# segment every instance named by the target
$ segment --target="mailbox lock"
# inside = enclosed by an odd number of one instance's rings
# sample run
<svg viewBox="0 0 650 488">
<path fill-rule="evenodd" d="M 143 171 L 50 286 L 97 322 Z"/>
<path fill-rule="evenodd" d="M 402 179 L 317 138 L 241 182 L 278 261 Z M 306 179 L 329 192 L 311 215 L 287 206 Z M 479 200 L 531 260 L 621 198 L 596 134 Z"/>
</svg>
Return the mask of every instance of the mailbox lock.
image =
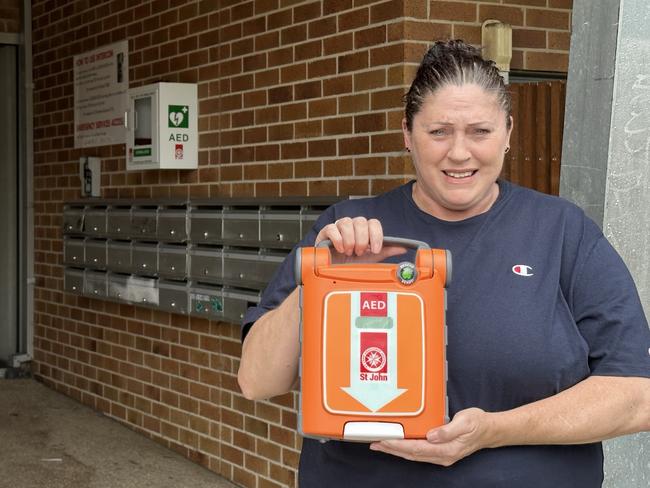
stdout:
<svg viewBox="0 0 650 488">
<path fill-rule="evenodd" d="M 276 240 L 279 241 L 283 241 L 284 239 L 284 238 L 283 234 L 279 233 L 276 236 Z"/>
<path fill-rule="evenodd" d="M 146 268 L 147 266 L 146 262 L 145 264 L 144 262 L 142 265 L 142 268 Z"/>
<path fill-rule="evenodd" d="M 207 231 L 203 233 L 204 238 L 208 238 L 208 234 L 209 235 Z"/>
<path fill-rule="evenodd" d="M 143 298 L 142 301 L 143 303 L 147 303 L 147 299 L 145 298 Z"/>
<path fill-rule="evenodd" d="M 240 239 L 244 239 L 244 234 L 242 233 L 240 233 L 239 236 Z"/>
<path fill-rule="evenodd" d="M 75 261 L 77 260 L 77 256 L 72 256 L 72 260 Z"/>
<path fill-rule="evenodd" d="M 121 297 L 121 293 L 118 292 L 116 295 L 119 299 Z"/>
<path fill-rule="evenodd" d="M 96 290 L 93 290 L 93 292 L 96 296 L 98 294 L 98 290 L 94 289 Z"/>
<path fill-rule="evenodd" d="M 93 231 L 96 232 L 98 231 L 98 227 L 96 225 L 94 228 L 93 226 Z"/>
<path fill-rule="evenodd" d="M 240 273 L 239 276 L 240 279 L 242 279 L 246 276 L 245 275 L 244 273 Z"/>
<path fill-rule="evenodd" d="M 175 271 L 176 267 L 175 269 L 175 266 L 172 265 L 171 267 L 171 271 Z"/>
<path fill-rule="evenodd" d="M 209 270 L 208 268 L 204 268 L 203 273 L 205 274 L 203 275 L 207 275 L 209 274 Z"/>
<path fill-rule="evenodd" d="M 73 285 L 72 288 L 73 291 L 76 291 L 77 289 L 77 287 Z"/>
<path fill-rule="evenodd" d="M 170 235 L 174 235 L 175 234 L 175 230 L 171 229 L 173 230 L 170 230 Z"/>
<path fill-rule="evenodd" d="M 176 303 L 175 302 L 171 302 L 171 304 L 170 304 L 172 308 L 175 308 L 176 307 Z"/>
<path fill-rule="evenodd" d="M 98 262 L 98 258 L 93 258 L 93 262 L 96 262 L 94 263 Z"/>
<path fill-rule="evenodd" d="M 116 230 L 118 233 L 121 232 L 121 228 L 119 227 L 118 226 Z"/>
</svg>

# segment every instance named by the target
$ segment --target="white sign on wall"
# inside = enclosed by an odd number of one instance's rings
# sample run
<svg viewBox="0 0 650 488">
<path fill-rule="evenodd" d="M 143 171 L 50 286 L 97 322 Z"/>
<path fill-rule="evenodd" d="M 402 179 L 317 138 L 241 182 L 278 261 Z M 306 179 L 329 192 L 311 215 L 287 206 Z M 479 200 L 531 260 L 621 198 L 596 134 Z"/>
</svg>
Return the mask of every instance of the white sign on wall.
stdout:
<svg viewBox="0 0 650 488">
<path fill-rule="evenodd" d="M 124 118 L 128 102 L 128 41 L 122 41 L 117 43 L 101 47 L 74 57 L 73 61 L 74 81 L 74 128 L 75 148 L 81 148 L 126 143 L 126 133 Z"/>
</svg>

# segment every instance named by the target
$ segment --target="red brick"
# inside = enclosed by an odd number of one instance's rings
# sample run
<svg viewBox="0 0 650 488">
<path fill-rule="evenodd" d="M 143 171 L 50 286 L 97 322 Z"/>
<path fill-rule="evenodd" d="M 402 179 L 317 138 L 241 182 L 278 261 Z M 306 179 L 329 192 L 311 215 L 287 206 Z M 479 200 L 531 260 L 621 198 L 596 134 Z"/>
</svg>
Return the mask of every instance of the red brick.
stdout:
<svg viewBox="0 0 650 488">
<path fill-rule="evenodd" d="M 567 12 L 544 9 L 527 9 L 526 14 L 526 25 L 532 27 L 540 27 L 553 29 L 570 30 L 570 14 Z"/>
<path fill-rule="evenodd" d="M 568 69 L 568 54 L 560 53 L 552 53 L 534 52 L 530 51 L 525 53 L 524 60 L 526 69 L 535 70 L 566 72 Z"/>
<path fill-rule="evenodd" d="M 512 43 L 513 47 L 522 48 L 533 48 L 542 49 L 546 47 L 546 32 L 542 30 L 522 29 L 513 29 L 512 34 Z"/>
<path fill-rule="evenodd" d="M 339 32 L 356 29 L 368 25 L 370 17 L 369 9 L 367 8 L 362 8 L 352 11 L 343 13 L 338 16 L 338 20 Z"/>
<path fill-rule="evenodd" d="M 548 49 L 560 50 L 569 51 L 570 47 L 570 32 L 558 32 L 550 31 L 547 33 L 548 41 Z"/>
<path fill-rule="evenodd" d="M 477 22 L 477 4 L 452 1 L 445 1 L 433 0 L 430 4 L 430 19 L 435 20 L 442 20 L 468 22 Z"/>
</svg>

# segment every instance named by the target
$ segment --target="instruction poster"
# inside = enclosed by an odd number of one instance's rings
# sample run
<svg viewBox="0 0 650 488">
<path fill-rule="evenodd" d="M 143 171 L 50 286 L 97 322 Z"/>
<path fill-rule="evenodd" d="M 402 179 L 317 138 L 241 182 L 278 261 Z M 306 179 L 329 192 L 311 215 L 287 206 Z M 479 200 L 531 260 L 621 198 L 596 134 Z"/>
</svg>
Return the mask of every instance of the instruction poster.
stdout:
<svg viewBox="0 0 650 488">
<path fill-rule="evenodd" d="M 122 41 L 117 43 L 101 47 L 74 57 L 73 61 L 74 81 L 74 128 L 75 148 L 81 148 L 126 143 L 126 131 L 124 120 L 128 102 L 128 41 Z"/>
</svg>

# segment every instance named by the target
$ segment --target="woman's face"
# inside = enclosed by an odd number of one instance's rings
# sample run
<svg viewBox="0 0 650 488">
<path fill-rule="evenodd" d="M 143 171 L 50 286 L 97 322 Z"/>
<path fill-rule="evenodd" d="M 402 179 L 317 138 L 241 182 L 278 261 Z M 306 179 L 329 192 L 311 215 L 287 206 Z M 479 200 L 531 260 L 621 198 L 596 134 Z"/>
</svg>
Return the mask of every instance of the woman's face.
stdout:
<svg viewBox="0 0 650 488">
<path fill-rule="evenodd" d="M 410 132 L 406 126 L 406 119 L 402 123 L 406 148 L 410 148 L 417 175 L 417 181 L 413 188 L 413 198 L 421 209 L 432 215 L 445 220 L 462 220 L 487 211 L 499 195 L 496 181 L 502 169 L 505 150 L 508 145 L 511 131 L 506 125 L 506 114 L 499 104 L 495 95 L 474 84 L 466 84 L 461 86 L 447 85 L 426 96 L 419 112 L 414 116 Z"/>
</svg>

